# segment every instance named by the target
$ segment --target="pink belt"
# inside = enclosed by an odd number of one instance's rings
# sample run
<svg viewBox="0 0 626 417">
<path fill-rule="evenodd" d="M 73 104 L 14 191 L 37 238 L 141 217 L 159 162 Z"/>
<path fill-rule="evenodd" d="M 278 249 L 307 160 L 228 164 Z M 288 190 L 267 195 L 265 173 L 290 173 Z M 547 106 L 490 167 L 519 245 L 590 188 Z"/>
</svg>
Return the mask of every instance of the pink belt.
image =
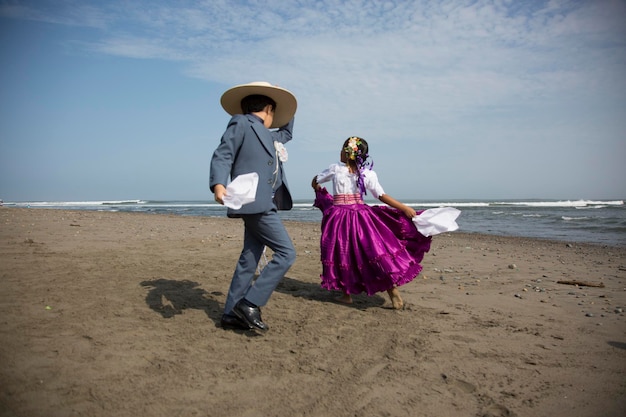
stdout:
<svg viewBox="0 0 626 417">
<path fill-rule="evenodd" d="M 333 196 L 333 201 L 334 205 L 346 205 L 359 204 L 363 204 L 363 201 L 360 194 L 339 194 Z"/>
</svg>

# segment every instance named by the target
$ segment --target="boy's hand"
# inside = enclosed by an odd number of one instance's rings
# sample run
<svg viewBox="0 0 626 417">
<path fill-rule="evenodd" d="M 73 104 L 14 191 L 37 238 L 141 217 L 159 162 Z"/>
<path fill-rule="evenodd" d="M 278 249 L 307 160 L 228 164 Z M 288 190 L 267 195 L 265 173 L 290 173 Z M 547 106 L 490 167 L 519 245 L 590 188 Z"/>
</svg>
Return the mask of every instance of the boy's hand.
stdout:
<svg viewBox="0 0 626 417">
<path fill-rule="evenodd" d="M 224 204 L 223 199 L 223 198 L 226 194 L 226 189 L 223 184 L 218 184 L 214 186 L 214 191 L 215 201 L 222 205 Z"/>
</svg>

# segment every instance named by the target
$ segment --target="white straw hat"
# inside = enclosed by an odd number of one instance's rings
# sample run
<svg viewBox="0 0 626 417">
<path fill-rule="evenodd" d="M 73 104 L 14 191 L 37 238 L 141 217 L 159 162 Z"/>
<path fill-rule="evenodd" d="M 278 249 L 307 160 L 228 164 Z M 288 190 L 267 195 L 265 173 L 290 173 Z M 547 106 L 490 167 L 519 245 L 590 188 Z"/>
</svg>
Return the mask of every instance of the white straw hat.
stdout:
<svg viewBox="0 0 626 417">
<path fill-rule="evenodd" d="M 242 114 L 241 100 L 247 96 L 252 95 L 262 95 L 272 98 L 276 103 L 276 108 L 273 121 L 271 128 L 281 127 L 287 124 L 293 117 L 297 108 L 297 101 L 294 95 L 289 91 L 278 86 L 274 86 L 267 82 L 251 82 L 251 83 L 235 86 L 223 93 L 220 102 L 225 111 L 231 115 L 238 114 Z"/>
</svg>

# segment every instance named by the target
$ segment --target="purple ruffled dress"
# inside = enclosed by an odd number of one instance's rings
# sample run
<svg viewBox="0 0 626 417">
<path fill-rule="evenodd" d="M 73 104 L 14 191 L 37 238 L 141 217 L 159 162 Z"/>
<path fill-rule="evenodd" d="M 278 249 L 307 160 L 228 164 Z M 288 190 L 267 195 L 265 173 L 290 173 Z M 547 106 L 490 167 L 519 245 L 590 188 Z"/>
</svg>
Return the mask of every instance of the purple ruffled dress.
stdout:
<svg viewBox="0 0 626 417">
<path fill-rule="evenodd" d="M 357 194 L 352 204 L 341 195 L 333 197 L 325 188 L 320 188 L 316 193 L 314 205 L 323 211 L 321 234 L 322 287 L 329 290 L 341 290 L 348 294 L 358 294 L 364 292 L 370 295 L 411 282 L 422 270 L 420 263 L 430 248 L 431 238 L 420 234 L 414 224 L 400 210 L 387 206 L 370 206 L 362 202 Z"/>
</svg>

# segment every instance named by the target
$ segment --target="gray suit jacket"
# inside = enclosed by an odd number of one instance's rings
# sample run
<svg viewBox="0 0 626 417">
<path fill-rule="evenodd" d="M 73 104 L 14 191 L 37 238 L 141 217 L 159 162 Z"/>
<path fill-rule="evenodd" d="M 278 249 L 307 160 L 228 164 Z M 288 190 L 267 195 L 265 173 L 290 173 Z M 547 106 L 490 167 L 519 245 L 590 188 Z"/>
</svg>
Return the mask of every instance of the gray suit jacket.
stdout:
<svg viewBox="0 0 626 417">
<path fill-rule="evenodd" d="M 284 170 L 275 150 L 274 141 L 285 143 L 292 139 L 293 119 L 286 125 L 275 131 L 268 130 L 256 116 L 248 115 L 235 115 L 231 118 L 218 146 L 212 155 L 210 170 L 210 188 L 212 192 L 216 184 L 228 185 L 230 179 L 234 179 L 239 175 L 254 172 L 258 173 L 259 179 L 255 202 L 243 205 L 239 210 L 228 209 L 227 215 L 232 218 L 244 214 L 263 213 L 269 211 L 275 203 L 279 210 L 290 210 L 292 206 L 292 198 L 288 188 Z"/>
</svg>

